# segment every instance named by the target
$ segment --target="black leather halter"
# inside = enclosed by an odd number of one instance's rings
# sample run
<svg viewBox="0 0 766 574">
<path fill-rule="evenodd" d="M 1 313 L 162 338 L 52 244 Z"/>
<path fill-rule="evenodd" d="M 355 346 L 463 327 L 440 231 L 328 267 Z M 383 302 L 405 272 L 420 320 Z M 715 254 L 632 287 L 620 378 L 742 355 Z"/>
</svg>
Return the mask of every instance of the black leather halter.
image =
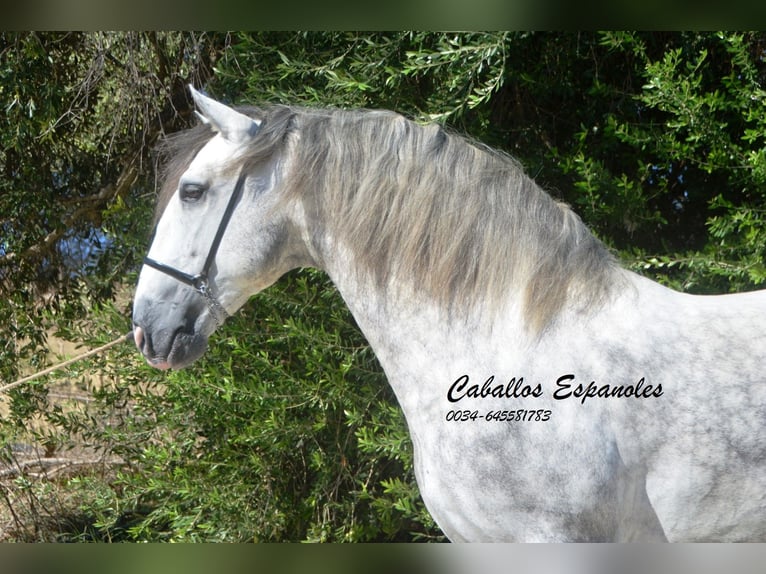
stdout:
<svg viewBox="0 0 766 574">
<path fill-rule="evenodd" d="M 233 191 L 221 220 L 204 264 L 200 273 L 193 275 L 147 257 L 144 258 L 143 263 L 174 278 L 180 282 L 190 286 L 204 297 L 215 321 L 220 326 L 229 315 L 213 294 L 209 282 L 209 271 L 215 260 L 218 249 L 236 205 L 242 193 L 246 176 L 244 167 L 239 175 Z"/>
</svg>

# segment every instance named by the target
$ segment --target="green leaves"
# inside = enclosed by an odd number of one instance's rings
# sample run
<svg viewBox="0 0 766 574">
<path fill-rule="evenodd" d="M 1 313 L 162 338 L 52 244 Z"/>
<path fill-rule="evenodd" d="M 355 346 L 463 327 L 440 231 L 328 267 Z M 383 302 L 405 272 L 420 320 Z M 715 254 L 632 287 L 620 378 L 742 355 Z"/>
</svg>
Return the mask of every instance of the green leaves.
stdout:
<svg viewBox="0 0 766 574">
<path fill-rule="evenodd" d="M 87 410 L 67 413 L 55 409 L 45 415 L 51 428 L 65 442 L 80 432 L 110 455 L 125 461 L 117 475 L 103 480 L 76 478 L 65 485 L 69 493 L 99 492 L 91 505 L 83 508 L 86 532 L 66 534 L 77 539 L 121 541 L 378 541 L 416 538 L 439 539 L 440 533 L 423 507 L 413 476 L 411 446 L 404 419 L 374 357 L 357 330 L 342 301 L 322 273 L 306 270 L 289 274 L 278 286 L 257 297 L 216 335 L 206 356 L 190 369 L 164 375 L 147 367 L 129 347 L 99 366 L 114 375 L 114 385 L 91 389 L 94 402 Z M 106 306 L 93 320 L 101 324 L 114 321 L 120 310 Z M 98 413 L 108 413 L 109 424 L 99 423 Z M 36 404 L 31 411 L 47 409 Z"/>
<path fill-rule="evenodd" d="M 430 121 L 444 122 L 458 118 L 466 112 L 489 102 L 490 98 L 501 88 L 504 82 L 508 33 L 484 33 L 480 34 L 420 34 L 413 39 L 418 49 L 405 51 L 406 58 L 401 69 L 401 75 L 427 79 L 438 87 L 426 101 L 427 111 L 422 112 L 424 117 Z"/>
</svg>

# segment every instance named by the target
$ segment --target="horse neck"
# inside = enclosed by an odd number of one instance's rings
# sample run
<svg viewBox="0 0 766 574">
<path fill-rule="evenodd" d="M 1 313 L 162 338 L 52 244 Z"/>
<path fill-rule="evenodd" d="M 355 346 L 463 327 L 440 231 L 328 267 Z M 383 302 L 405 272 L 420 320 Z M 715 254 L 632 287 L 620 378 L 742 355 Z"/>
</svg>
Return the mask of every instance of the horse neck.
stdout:
<svg viewBox="0 0 766 574">
<path fill-rule="evenodd" d="M 397 381 L 411 386 L 417 373 L 435 373 L 445 368 L 442 378 L 464 369 L 474 369 L 482 355 L 492 356 L 499 354 L 501 345 L 506 356 L 510 351 L 505 332 L 525 333 L 522 308 L 515 302 L 521 298 L 510 291 L 507 304 L 502 306 L 500 312 L 489 313 L 481 304 L 473 306 L 468 312 L 452 313 L 419 292 L 417 286 L 394 276 L 384 288 L 373 279 L 357 271 L 352 250 L 336 245 L 321 254 L 322 268 L 332 279 L 384 369 L 402 403 Z M 512 344 L 520 349 L 527 347 L 533 338 L 520 335 L 516 337 Z M 503 336 L 493 339 L 492 333 L 502 330 Z"/>
<path fill-rule="evenodd" d="M 358 250 L 345 245 L 334 237 L 332 226 L 327 223 L 311 226 L 306 234 L 315 248 L 314 263 L 328 273 L 371 343 L 379 342 L 379 346 L 395 346 L 402 343 L 390 335 L 404 325 L 405 340 L 422 340 L 423 348 L 441 343 L 449 346 L 466 337 L 468 346 L 478 335 L 487 338 L 502 332 L 520 349 L 528 349 L 539 341 L 542 335 L 550 336 L 553 331 L 565 332 L 574 317 L 578 322 L 587 314 L 608 302 L 624 283 L 624 273 L 609 259 L 585 259 L 579 251 L 584 244 L 591 244 L 599 249 L 603 249 L 574 214 L 570 214 L 570 225 L 577 228 L 578 239 L 571 242 L 571 258 L 589 263 L 568 277 L 554 274 L 561 268 L 547 269 L 544 260 L 538 261 L 538 273 L 532 273 L 523 265 L 515 265 L 517 279 L 503 285 L 505 290 L 499 302 L 478 295 L 474 301 L 458 301 L 450 308 L 430 296 L 410 277 L 398 277 L 393 273 L 384 285 L 357 261 Z M 552 259 L 562 259 L 568 256 L 560 253 Z"/>
</svg>

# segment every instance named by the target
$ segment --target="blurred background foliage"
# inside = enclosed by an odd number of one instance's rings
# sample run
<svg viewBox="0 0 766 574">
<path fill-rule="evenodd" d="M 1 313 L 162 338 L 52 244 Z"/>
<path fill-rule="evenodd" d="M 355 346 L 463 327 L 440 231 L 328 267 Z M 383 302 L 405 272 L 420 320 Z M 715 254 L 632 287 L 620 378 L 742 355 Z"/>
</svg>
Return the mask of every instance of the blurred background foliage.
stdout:
<svg viewBox="0 0 766 574">
<path fill-rule="evenodd" d="M 163 136 L 193 124 L 187 82 L 229 103 L 279 102 L 304 105 L 395 109 L 420 122 L 435 121 L 516 156 L 546 191 L 572 205 L 594 232 L 618 254 L 625 266 L 675 288 L 694 293 L 721 293 L 760 288 L 766 279 L 763 255 L 766 247 L 766 33 L 614 33 L 261 32 L 5 33 L 0 33 L 0 376 L 2 385 L 56 360 L 54 340 L 97 346 L 130 329 L 130 295 L 148 242 L 156 184 L 156 144 Z M 415 484 L 406 423 L 370 349 L 324 273 L 300 269 L 255 298 L 214 336 L 209 353 L 189 370 L 162 375 L 146 366 L 129 345 L 0 397 L 0 531 L 6 540 L 161 541 L 323 541 L 442 540 L 441 534 L 425 510 Z"/>
</svg>

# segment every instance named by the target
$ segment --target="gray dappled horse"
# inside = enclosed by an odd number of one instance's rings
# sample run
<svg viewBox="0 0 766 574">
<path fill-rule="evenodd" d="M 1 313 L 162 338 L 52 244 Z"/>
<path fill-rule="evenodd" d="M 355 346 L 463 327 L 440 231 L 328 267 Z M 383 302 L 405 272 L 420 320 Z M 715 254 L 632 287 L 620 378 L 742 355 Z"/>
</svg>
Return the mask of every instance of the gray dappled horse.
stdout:
<svg viewBox="0 0 766 574">
<path fill-rule="evenodd" d="M 175 137 L 153 241 L 136 289 L 133 318 L 136 342 L 148 361 L 158 368 L 182 368 L 201 356 L 213 331 L 252 296 L 295 267 L 314 266 L 327 271 L 381 362 L 405 415 L 414 445 L 416 477 L 427 508 L 452 541 L 766 540 L 766 292 L 706 297 L 678 293 L 623 269 L 569 208 L 548 197 L 511 158 L 433 126 L 420 126 L 392 112 L 301 109 L 281 106 L 234 110 L 191 89 L 204 124 Z"/>
</svg>

